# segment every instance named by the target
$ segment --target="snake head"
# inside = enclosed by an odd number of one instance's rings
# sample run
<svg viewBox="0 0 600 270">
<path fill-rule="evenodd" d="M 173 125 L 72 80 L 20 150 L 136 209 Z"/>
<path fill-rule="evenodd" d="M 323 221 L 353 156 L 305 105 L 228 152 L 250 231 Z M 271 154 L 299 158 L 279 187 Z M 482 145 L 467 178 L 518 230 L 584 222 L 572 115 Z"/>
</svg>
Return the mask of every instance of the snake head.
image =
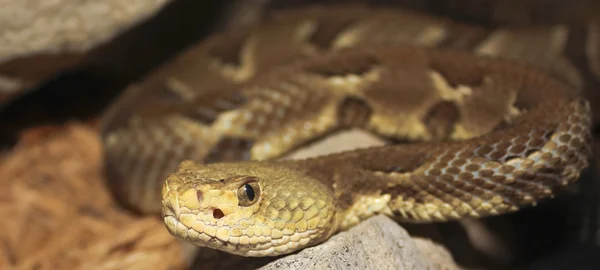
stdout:
<svg viewBox="0 0 600 270">
<path fill-rule="evenodd" d="M 243 256 L 272 256 L 284 254 L 318 243 L 329 237 L 337 229 L 333 198 L 330 189 L 299 172 L 281 165 L 250 162 L 230 163 L 198 164 L 190 161 L 183 161 L 177 171 L 169 176 L 163 185 L 162 196 L 162 211 L 164 221 L 170 233 L 176 237 L 198 246 L 213 248 Z"/>
</svg>

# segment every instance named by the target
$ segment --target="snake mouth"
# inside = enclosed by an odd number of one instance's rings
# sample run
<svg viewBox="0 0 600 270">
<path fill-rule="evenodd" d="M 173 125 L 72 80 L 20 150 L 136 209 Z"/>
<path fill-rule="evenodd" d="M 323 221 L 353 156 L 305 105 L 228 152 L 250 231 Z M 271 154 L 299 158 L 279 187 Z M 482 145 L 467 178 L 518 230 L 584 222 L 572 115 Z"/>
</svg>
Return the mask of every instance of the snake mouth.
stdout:
<svg viewBox="0 0 600 270">
<path fill-rule="evenodd" d="M 221 232 L 225 231 L 229 232 L 234 230 L 234 228 L 220 226 L 210 225 L 196 219 L 199 225 L 189 226 L 183 223 L 178 216 L 174 215 L 174 212 L 164 211 L 164 222 L 170 234 L 176 237 L 199 247 L 205 247 L 224 251 L 233 254 L 248 257 L 253 257 L 276 256 L 291 253 L 301 248 L 312 245 L 314 239 L 319 238 L 322 232 L 316 229 L 309 229 L 302 232 L 297 232 L 292 235 L 287 235 L 279 237 L 273 237 L 272 235 L 252 236 L 245 235 L 238 237 L 223 237 Z M 201 232 L 195 227 L 203 228 Z"/>
<path fill-rule="evenodd" d="M 164 216 L 164 221 L 167 226 L 168 231 L 174 236 L 190 242 L 195 245 L 201 247 L 208 247 L 215 248 L 215 244 L 220 245 L 225 247 L 234 244 L 205 233 L 200 233 L 192 228 L 190 228 L 178 220 L 177 220 L 176 216 L 168 214 Z M 230 249 L 226 249 L 216 248 L 219 249 L 228 251 Z M 191 234 L 195 233 L 198 235 L 192 236 L 192 235 Z"/>
<path fill-rule="evenodd" d="M 206 233 L 197 231 L 187 226 L 181 222 L 174 215 L 168 214 L 164 216 L 164 221 L 167 226 L 168 231 L 174 236 L 191 243 L 196 246 L 201 247 L 205 247 L 220 250 L 242 256 L 254 257 L 255 256 L 266 256 L 252 248 L 258 245 L 245 245 L 237 243 L 234 243 L 220 239 L 216 236 L 212 236 Z"/>
</svg>

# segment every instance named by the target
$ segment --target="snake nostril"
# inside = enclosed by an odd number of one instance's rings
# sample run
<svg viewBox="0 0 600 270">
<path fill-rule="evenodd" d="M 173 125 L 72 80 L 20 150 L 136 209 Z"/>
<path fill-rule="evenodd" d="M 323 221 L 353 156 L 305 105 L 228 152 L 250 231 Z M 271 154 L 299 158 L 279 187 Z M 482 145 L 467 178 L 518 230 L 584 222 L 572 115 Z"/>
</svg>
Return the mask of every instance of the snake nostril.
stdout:
<svg viewBox="0 0 600 270">
<path fill-rule="evenodd" d="M 213 217 L 216 219 L 222 219 L 220 218 L 224 217 L 224 212 L 223 214 L 222 210 L 218 209 L 214 209 L 213 212 Z"/>
</svg>

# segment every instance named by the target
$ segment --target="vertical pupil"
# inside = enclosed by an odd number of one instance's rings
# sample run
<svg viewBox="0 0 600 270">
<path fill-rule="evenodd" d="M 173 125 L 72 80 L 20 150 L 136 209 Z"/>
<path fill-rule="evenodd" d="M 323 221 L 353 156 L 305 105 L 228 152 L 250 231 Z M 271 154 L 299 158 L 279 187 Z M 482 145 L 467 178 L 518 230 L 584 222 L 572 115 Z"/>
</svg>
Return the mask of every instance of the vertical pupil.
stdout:
<svg viewBox="0 0 600 270">
<path fill-rule="evenodd" d="M 249 184 L 245 184 L 244 188 L 247 196 L 250 201 L 253 201 L 255 197 L 255 193 L 253 189 Z"/>
</svg>

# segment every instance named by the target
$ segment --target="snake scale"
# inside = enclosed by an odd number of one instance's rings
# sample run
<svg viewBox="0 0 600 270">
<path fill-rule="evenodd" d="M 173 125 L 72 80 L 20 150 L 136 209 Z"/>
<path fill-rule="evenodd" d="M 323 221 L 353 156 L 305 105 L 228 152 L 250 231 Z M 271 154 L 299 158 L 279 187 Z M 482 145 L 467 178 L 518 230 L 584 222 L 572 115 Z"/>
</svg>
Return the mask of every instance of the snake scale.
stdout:
<svg viewBox="0 0 600 270">
<path fill-rule="evenodd" d="M 581 83 L 570 64 L 557 53 L 561 31 L 496 32 L 492 36 L 483 29 L 397 9 L 350 5 L 306 6 L 275 12 L 259 25 L 244 30 L 217 33 L 198 44 L 143 81 L 130 87 L 108 110 L 103 120 L 103 135 L 110 186 L 119 200 L 142 213 L 161 213 L 169 232 L 194 244 L 245 256 L 271 256 L 285 254 L 319 243 L 373 215 L 386 214 L 407 222 L 435 222 L 510 213 L 551 197 L 578 178 L 591 156 L 590 107 L 580 93 Z M 297 160 L 282 160 L 277 157 L 333 132 L 353 128 L 363 129 L 398 143 Z"/>
</svg>

